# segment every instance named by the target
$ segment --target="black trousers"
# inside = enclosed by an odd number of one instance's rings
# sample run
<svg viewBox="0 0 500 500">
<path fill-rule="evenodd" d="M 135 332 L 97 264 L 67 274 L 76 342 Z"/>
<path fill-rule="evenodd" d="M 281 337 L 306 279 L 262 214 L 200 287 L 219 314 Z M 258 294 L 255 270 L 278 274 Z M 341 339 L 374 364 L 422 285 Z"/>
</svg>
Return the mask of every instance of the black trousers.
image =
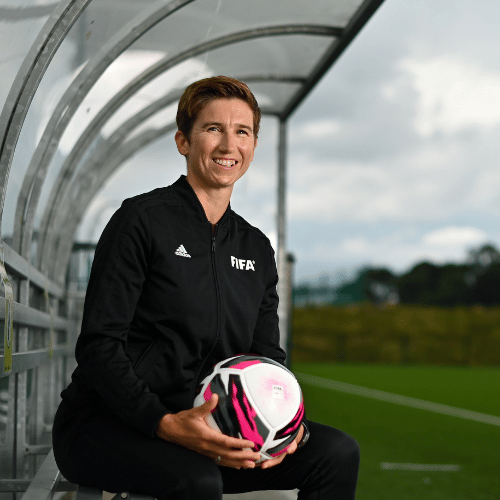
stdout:
<svg viewBox="0 0 500 500">
<path fill-rule="evenodd" d="M 357 442 L 342 431 L 310 421 L 310 439 L 304 446 L 275 467 L 265 470 L 259 468 L 239 470 L 216 465 L 214 461 L 200 454 L 160 439 L 146 436 L 123 422 L 113 414 L 89 408 L 75 409 L 63 401 L 58 409 L 53 426 L 53 444 L 56 461 L 61 472 L 66 479 L 77 484 L 99 488 L 111 492 L 127 491 L 151 495 L 160 500 L 221 500 L 223 493 L 238 493 L 260 490 L 287 490 L 299 488 L 299 500 L 354 500 L 359 464 L 359 448 Z"/>
</svg>

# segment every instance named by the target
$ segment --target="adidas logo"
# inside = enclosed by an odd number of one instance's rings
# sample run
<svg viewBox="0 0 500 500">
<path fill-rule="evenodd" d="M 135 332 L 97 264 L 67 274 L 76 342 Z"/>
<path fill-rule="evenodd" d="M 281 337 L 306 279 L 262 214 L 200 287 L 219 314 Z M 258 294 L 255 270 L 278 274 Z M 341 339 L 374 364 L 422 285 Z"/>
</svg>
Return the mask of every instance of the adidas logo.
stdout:
<svg viewBox="0 0 500 500">
<path fill-rule="evenodd" d="M 183 257 L 191 258 L 191 255 L 188 254 L 184 246 L 182 245 L 180 245 L 175 252 L 176 255 Z"/>
</svg>

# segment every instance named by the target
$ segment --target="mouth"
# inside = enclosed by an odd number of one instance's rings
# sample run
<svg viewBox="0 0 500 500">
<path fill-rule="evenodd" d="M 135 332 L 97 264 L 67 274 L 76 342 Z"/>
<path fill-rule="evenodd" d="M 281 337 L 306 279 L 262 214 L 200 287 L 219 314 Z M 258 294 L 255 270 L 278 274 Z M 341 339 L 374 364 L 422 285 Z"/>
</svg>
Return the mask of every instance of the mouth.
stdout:
<svg viewBox="0 0 500 500">
<path fill-rule="evenodd" d="M 218 165 L 224 168 L 230 168 L 236 165 L 237 163 L 237 161 L 233 159 L 218 158 L 214 158 L 213 161 Z"/>
</svg>

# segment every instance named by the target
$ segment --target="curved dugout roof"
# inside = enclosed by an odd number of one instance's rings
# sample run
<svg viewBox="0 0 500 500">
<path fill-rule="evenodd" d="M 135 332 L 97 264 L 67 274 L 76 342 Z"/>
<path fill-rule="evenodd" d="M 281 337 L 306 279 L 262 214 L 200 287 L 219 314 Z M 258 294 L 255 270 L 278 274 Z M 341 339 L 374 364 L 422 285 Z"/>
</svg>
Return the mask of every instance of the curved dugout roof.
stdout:
<svg viewBox="0 0 500 500">
<path fill-rule="evenodd" d="M 0 98 L 5 103 L 0 119 L 0 184 L 2 195 L 0 206 L 2 235 L 7 235 L 14 251 L 29 260 L 56 282 L 62 282 L 77 227 L 86 208 L 104 182 L 126 159 L 145 146 L 175 128 L 175 110 L 180 93 L 190 82 L 206 76 L 224 74 L 246 81 L 257 98 L 264 113 L 277 116 L 283 124 L 380 5 L 383 0 L 86 0 L 34 1 L 23 7 L 0 7 L 0 33 L 4 33 L 0 63 L 17 64 L 15 79 L 6 71 Z"/>
</svg>

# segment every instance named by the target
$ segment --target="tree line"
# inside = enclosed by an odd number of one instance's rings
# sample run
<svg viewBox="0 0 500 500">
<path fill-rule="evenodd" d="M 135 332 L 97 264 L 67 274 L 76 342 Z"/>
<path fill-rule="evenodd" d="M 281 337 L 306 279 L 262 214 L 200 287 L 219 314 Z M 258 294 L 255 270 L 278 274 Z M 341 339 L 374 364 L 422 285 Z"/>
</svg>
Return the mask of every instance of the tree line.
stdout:
<svg viewBox="0 0 500 500">
<path fill-rule="evenodd" d="M 324 297 L 323 303 L 342 305 L 350 303 L 367 301 L 377 304 L 418 304 L 430 306 L 450 307 L 479 305 L 488 306 L 500 305 L 500 253 L 491 243 L 469 250 L 464 263 L 449 263 L 441 265 L 426 261 L 420 262 L 406 272 L 398 274 L 385 267 L 365 267 L 358 271 L 353 279 L 337 287 L 332 287 L 325 284 L 319 286 L 303 285 L 294 288 L 294 297 L 297 303 L 307 303 L 307 296 Z"/>
</svg>

